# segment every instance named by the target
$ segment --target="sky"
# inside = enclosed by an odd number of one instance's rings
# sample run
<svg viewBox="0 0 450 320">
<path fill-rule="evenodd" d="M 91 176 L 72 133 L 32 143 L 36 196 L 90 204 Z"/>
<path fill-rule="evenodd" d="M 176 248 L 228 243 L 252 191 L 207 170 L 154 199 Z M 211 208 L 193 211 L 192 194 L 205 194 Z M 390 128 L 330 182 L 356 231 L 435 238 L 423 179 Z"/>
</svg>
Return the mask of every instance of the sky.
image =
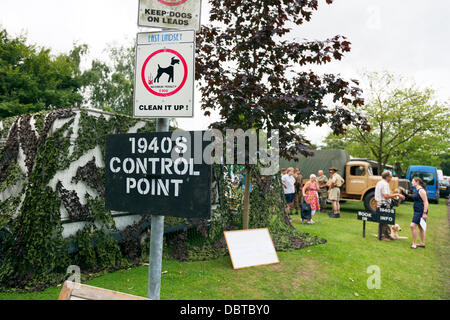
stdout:
<svg viewBox="0 0 450 320">
<path fill-rule="evenodd" d="M 325 4 L 325 0 L 319 0 L 319 10 L 313 14 L 312 21 L 293 29 L 291 39 L 323 40 L 339 34 L 347 37 L 352 43 L 352 51 L 346 54 L 342 60 L 314 68 L 316 72 L 331 73 L 338 73 L 345 78 L 361 78 L 361 73 L 368 71 L 388 71 L 407 77 L 423 87 L 430 86 L 436 89 L 438 97 L 443 100 L 450 98 L 450 0 L 337 0 L 331 5 Z M 131 44 L 137 32 L 146 30 L 137 27 L 138 0 L 0 0 L 0 26 L 7 29 L 12 35 L 27 34 L 29 42 L 50 48 L 56 53 L 69 51 L 75 43 L 84 43 L 89 45 L 90 50 L 88 59 L 107 59 L 105 49 L 110 45 Z M 179 127 L 188 130 L 206 129 L 209 123 L 217 120 L 217 115 L 205 117 L 199 107 L 199 93 L 196 92 L 196 105 L 193 118 L 178 120 Z M 311 126 L 305 129 L 306 138 L 319 145 L 329 132 L 329 128 Z M 209 3 L 203 0 L 202 13 L 202 23 L 206 24 L 208 20 Z M 362 83 L 363 90 L 366 83 Z"/>
</svg>

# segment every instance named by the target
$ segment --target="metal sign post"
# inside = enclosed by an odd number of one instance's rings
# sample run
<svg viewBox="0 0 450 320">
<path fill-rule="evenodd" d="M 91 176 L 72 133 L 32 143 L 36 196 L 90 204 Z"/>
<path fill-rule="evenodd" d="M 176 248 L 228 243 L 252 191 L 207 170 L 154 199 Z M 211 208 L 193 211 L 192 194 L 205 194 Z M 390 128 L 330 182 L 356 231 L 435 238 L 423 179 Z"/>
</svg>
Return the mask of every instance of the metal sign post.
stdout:
<svg viewBox="0 0 450 320">
<path fill-rule="evenodd" d="M 149 269 L 148 292 L 148 298 L 155 300 L 160 300 L 161 277 L 162 269 L 162 255 L 163 247 L 164 225 L 164 216 L 160 216 L 152 215 L 151 222 L 150 252 L 149 255 Z M 156 126 L 156 132 L 169 132 L 169 118 L 158 118 Z"/>
<path fill-rule="evenodd" d="M 179 130 L 173 133 L 169 132 L 169 118 L 158 118 L 156 132 L 148 132 L 124 134 L 113 134 L 106 137 L 105 159 L 106 167 L 106 178 L 105 199 L 108 210 L 139 213 L 143 215 L 152 215 L 151 225 L 148 297 L 154 300 L 160 300 L 161 273 L 164 226 L 164 216 L 169 216 L 190 219 L 209 219 L 211 215 L 211 189 L 212 167 L 204 161 L 195 161 L 195 156 L 192 152 L 197 149 L 201 155 L 209 145 L 209 141 L 205 140 L 203 131 L 191 132 Z"/>
<path fill-rule="evenodd" d="M 195 30 L 200 30 L 201 0 L 139 0 L 138 26 L 167 28 L 174 29 L 169 31 L 137 33 L 133 116 L 145 118 L 157 118 L 156 132 L 169 132 L 169 117 L 193 117 L 194 102 L 195 46 Z M 198 204 L 203 209 L 206 203 L 198 200 L 193 204 L 194 198 L 191 193 L 196 191 L 196 187 L 191 187 L 189 191 L 180 196 L 177 190 L 171 199 L 178 198 L 171 202 L 169 198 L 159 199 L 154 197 L 152 212 L 157 212 L 161 215 L 152 214 L 150 243 L 149 264 L 148 297 L 153 300 L 159 300 L 160 296 L 164 226 L 164 215 L 180 215 L 171 206 L 190 208 L 181 213 L 193 218 L 205 211 L 210 215 L 211 207 L 210 196 L 206 197 L 209 210 L 198 210 Z M 157 177 L 153 171 L 151 175 L 138 172 L 128 177 L 120 174 L 120 168 L 110 166 L 121 161 L 120 155 L 127 151 L 112 148 L 107 153 L 116 153 L 114 158 L 109 157 L 111 163 L 107 172 L 107 180 L 112 183 L 107 184 L 107 206 L 125 209 L 137 208 L 137 212 L 148 213 L 148 198 L 141 197 L 150 191 L 150 179 Z M 201 188 L 210 188 L 211 176 L 211 168 L 205 172 L 205 168 L 199 171 L 194 171 L 192 161 L 192 175 L 206 177 L 207 183 L 188 177 L 187 184 L 192 183 Z M 120 137 L 110 138 L 107 146 L 119 145 Z M 127 201 L 123 201 L 123 181 L 126 181 Z M 144 142 L 146 148 L 140 148 L 141 154 L 146 153 L 147 146 L 145 138 L 141 137 L 140 141 Z M 143 171 L 148 169 L 142 163 L 143 159 L 138 159 L 143 166 L 138 168 Z M 183 183 L 182 179 L 169 180 L 175 183 Z M 123 168 L 130 174 L 133 169 Z M 166 173 L 161 168 L 161 178 Z M 138 194 L 131 192 L 137 187 Z M 135 154 L 135 144 L 131 154 Z M 189 28 L 194 30 L 176 30 Z M 125 204 L 130 208 L 121 208 Z"/>
</svg>

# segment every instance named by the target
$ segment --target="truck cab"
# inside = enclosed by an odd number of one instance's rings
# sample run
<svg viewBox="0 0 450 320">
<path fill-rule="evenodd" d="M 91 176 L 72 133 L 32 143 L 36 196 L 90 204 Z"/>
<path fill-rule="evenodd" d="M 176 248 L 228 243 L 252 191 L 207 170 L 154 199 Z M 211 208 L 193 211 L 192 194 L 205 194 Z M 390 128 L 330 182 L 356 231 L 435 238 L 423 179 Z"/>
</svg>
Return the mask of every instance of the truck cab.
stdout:
<svg viewBox="0 0 450 320">
<path fill-rule="evenodd" d="M 359 195 L 365 191 L 370 183 L 370 178 L 373 174 L 372 169 L 368 163 L 357 161 L 352 161 L 347 163 L 345 175 L 344 179 L 346 180 L 345 189 L 345 193 L 352 195 Z"/>
<path fill-rule="evenodd" d="M 426 187 L 429 200 L 438 203 L 440 195 L 439 194 L 439 184 L 438 173 L 436 167 L 428 166 L 415 165 L 408 168 L 407 178 L 410 182 L 415 177 L 419 177 L 426 183 Z M 415 188 L 411 188 L 413 192 L 416 192 Z"/>
<path fill-rule="evenodd" d="M 381 176 L 377 176 L 373 175 L 372 167 L 367 161 L 348 161 L 345 167 L 345 173 L 344 175 L 345 183 L 342 188 L 341 199 L 347 201 L 363 201 L 367 211 L 376 211 L 375 190 L 376 184 L 382 179 Z M 392 193 L 407 193 L 399 185 L 399 179 L 395 176 L 390 182 L 390 188 Z"/>
</svg>

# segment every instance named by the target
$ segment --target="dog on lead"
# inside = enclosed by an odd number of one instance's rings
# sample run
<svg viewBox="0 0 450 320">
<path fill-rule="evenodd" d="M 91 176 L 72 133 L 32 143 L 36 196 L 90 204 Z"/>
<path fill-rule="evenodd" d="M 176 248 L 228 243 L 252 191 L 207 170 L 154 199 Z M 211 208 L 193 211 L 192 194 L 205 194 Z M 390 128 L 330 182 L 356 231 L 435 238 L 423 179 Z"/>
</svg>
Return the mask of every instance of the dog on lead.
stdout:
<svg viewBox="0 0 450 320">
<path fill-rule="evenodd" d="M 403 237 L 399 236 L 399 231 L 402 231 L 401 227 L 397 224 L 396 224 L 392 226 L 389 226 L 391 231 L 390 234 L 391 238 L 394 240 L 404 239 L 408 239 L 408 237 Z"/>
<path fill-rule="evenodd" d="M 155 83 L 159 83 L 159 81 L 160 77 L 164 74 L 167 74 L 169 77 L 168 82 L 174 82 L 174 65 L 179 64 L 180 62 L 180 60 L 175 58 L 176 57 L 172 57 L 170 66 L 165 68 L 162 68 L 158 63 L 158 70 L 156 78 L 154 80 Z"/>
<path fill-rule="evenodd" d="M 408 237 L 405 237 L 399 236 L 399 232 L 402 231 L 401 227 L 397 224 L 393 225 L 389 225 L 390 231 L 390 236 L 391 240 L 397 240 L 404 239 L 408 239 Z M 374 234 L 375 237 L 378 237 L 378 235 Z"/>
</svg>

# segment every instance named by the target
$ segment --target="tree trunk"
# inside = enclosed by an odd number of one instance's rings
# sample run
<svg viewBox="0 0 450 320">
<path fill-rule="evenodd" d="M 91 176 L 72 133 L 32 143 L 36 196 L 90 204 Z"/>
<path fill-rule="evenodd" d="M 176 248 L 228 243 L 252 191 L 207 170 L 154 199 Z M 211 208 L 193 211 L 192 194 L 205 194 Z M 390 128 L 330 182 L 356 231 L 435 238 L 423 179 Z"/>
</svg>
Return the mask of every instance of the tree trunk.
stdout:
<svg viewBox="0 0 450 320">
<path fill-rule="evenodd" d="M 403 174 L 401 166 L 402 165 L 398 162 L 396 162 L 394 167 L 394 171 L 395 170 L 398 177 L 401 177 Z"/>
<path fill-rule="evenodd" d="M 381 175 L 383 172 L 383 164 L 381 159 L 379 158 L 377 162 L 378 162 L 378 170 L 377 175 L 380 176 L 381 176 Z"/>
<path fill-rule="evenodd" d="M 250 198 L 251 178 L 251 171 L 249 167 L 247 167 L 246 170 L 245 188 L 244 191 L 244 199 L 242 215 L 243 227 L 244 230 L 249 229 L 249 216 Z"/>
</svg>

